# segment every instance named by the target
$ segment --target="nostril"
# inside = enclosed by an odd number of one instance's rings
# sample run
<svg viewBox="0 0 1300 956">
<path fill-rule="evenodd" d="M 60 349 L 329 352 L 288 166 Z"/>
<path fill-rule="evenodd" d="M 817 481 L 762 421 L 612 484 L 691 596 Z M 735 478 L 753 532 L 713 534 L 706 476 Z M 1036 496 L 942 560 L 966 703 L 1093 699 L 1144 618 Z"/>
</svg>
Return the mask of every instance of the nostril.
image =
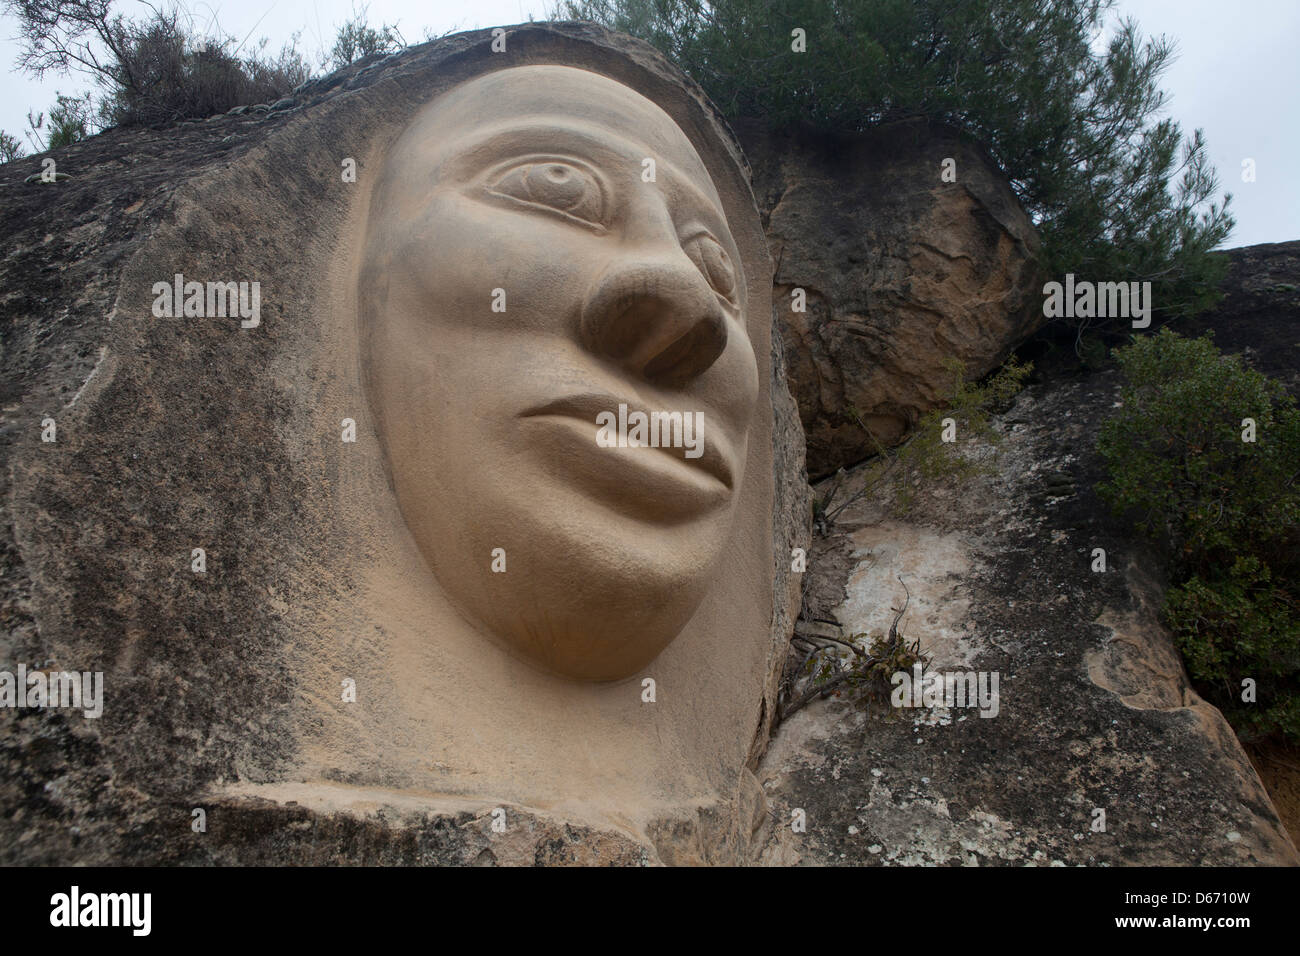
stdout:
<svg viewBox="0 0 1300 956">
<path fill-rule="evenodd" d="M 679 385 L 699 376 L 713 364 L 725 349 L 727 335 L 725 323 L 720 315 L 711 315 L 699 320 L 685 333 L 655 355 L 641 369 L 642 376 L 656 384 Z"/>
<path fill-rule="evenodd" d="M 646 346 L 653 347 L 653 340 L 647 332 L 655 326 L 657 313 L 662 309 L 662 304 L 656 299 L 631 296 L 621 296 L 607 306 L 598 306 L 588 318 L 586 330 L 590 345 L 599 353 L 622 363 L 640 366 L 651 358 Z"/>
<path fill-rule="evenodd" d="M 726 347 L 728 331 L 725 316 L 715 296 L 695 269 L 645 263 L 608 272 L 601 278 L 583 308 L 581 324 L 582 340 L 590 350 L 657 384 L 681 385 L 703 373 L 722 355 Z"/>
</svg>

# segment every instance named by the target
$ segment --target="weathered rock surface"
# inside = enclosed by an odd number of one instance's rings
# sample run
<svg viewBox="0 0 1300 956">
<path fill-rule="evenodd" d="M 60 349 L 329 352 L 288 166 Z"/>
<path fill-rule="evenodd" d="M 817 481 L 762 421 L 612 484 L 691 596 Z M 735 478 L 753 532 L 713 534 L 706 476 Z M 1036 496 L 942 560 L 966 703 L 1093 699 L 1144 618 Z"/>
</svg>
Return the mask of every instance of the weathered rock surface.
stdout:
<svg viewBox="0 0 1300 956">
<path fill-rule="evenodd" d="M 41 165 L 34 157 L 0 167 L 0 199 L 7 243 L 0 267 L 0 497 L 0 670 L 26 665 L 105 672 L 114 703 L 98 721 L 67 711 L 0 708 L 0 860 L 7 863 L 424 862 L 724 863 L 744 855 L 762 800 L 753 776 L 744 770 L 730 803 L 627 828 L 555 810 L 429 794 L 407 805 L 394 797 L 405 781 L 371 789 L 345 775 L 310 793 L 276 789 L 319 729 L 296 725 L 295 705 L 320 694 L 289 661 L 295 646 L 323 644 L 310 616 L 349 615 L 363 584 L 351 575 L 319 572 L 318 557 L 330 549 L 366 547 L 322 518 L 325 505 L 345 513 L 360 489 L 342 485 L 335 430 L 326 455 L 300 440 L 312 416 L 340 421 L 304 356 L 328 330 L 309 306 L 323 291 L 320 275 L 304 264 L 344 219 L 339 157 L 354 156 L 364 174 L 376 134 L 429 97 L 429 71 L 467 69 L 489 53 L 490 32 L 478 30 L 359 64 L 295 91 L 292 108 L 252 109 L 164 130 L 116 129 L 53 154 L 67 179 L 54 184 L 24 183 Z M 778 364 L 770 377 L 777 394 L 773 433 L 772 630 L 764 649 L 769 665 L 732 760 L 754 766 L 763 747 L 799 590 L 789 551 L 808 542 L 808 506 L 799 421 Z M 644 44 L 586 25 L 534 24 L 511 29 L 511 49 L 520 62 L 549 62 L 569 48 L 636 64 L 696 116 L 711 116 L 700 92 Z M 241 335 L 237 320 L 155 321 L 149 316 L 150 284 L 177 271 L 194 278 L 267 279 L 266 263 L 277 263 L 257 335 Z M 218 574 L 191 575 L 187 556 L 198 541 Z M 505 844 L 487 822 L 498 805 L 512 824 Z M 207 833 L 192 831 L 192 808 L 208 809 Z M 57 420 L 58 442 L 40 441 L 45 417 Z"/>
<path fill-rule="evenodd" d="M 985 375 L 1042 322 L 1037 234 L 1005 181 L 979 147 L 950 128 L 914 121 L 888 125 L 856 138 L 833 139 L 802 132 L 773 133 L 748 120 L 735 126 L 754 170 L 755 195 L 767 214 L 766 226 L 776 268 L 774 306 L 781 320 L 788 372 L 807 437 L 808 471 L 815 479 L 876 453 L 863 424 L 887 447 L 898 441 L 918 417 L 935 404 L 952 381 L 942 362 L 953 357 L 964 362 L 971 377 Z M 791 290 L 805 290 L 807 311 L 792 312 Z M 956 182 L 941 180 L 942 163 L 947 157 L 955 160 Z"/>
<path fill-rule="evenodd" d="M 1293 395 L 1300 399 L 1300 240 L 1236 248 L 1220 253 L 1229 260 L 1228 272 L 1221 286 L 1224 296 L 1215 308 L 1174 325 L 1174 329 L 1185 335 L 1212 334 L 1216 346 L 1224 352 L 1241 355 L 1253 368 L 1285 383 Z"/>
<path fill-rule="evenodd" d="M 1029 387 L 995 425 L 1004 438 L 993 472 L 960 489 L 918 489 L 917 504 L 906 518 L 894 517 L 887 496 L 850 506 L 836 525 L 841 537 L 815 541 L 809 589 L 824 596 L 827 572 L 846 588 L 835 614 L 847 634 L 885 630 L 910 589 L 910 605 L 900 627 L 942 671 L 986 671 L 1000 674 L 999 713 L 984 719 L 973 709 L 902 709 L 870 714 L 835 698 L 808 706 L 779 727 L 759 771 L 770 807 L 763 863 L 926 865 L 1296 865 L 1300 858 L 1252 764 L 1221 714 L 1192 690 L 1168 633 L 1157 619 L 1164 571 L 1090 490 L 1102 475 L 1093 447 L 1098 427 L 1118 398 L 1119 379 L 1113 370 L 1083 379 L 1062 379 Z M 844 548 L 854 559 L 848 570 L 819 556 Z M 796 834 L 790 826 L 794 808 L 805 810 L 808 830 Z M 1106 549 L 1107 571 L 1093 573 L 1094 548 Z M 994 459 L 990 446 L 972 449 L 973 456 Z M 1092 829 L 1104 809 L 1105 832 Z"/>
</svg>

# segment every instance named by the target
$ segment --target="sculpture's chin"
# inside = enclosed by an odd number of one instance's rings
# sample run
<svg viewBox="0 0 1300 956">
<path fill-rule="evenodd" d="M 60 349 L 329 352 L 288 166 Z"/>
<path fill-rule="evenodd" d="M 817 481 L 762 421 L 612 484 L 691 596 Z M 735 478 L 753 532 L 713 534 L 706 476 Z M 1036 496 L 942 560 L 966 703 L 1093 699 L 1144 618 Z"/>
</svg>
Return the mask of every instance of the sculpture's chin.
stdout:
<svg viewBox="0 0 1300 956">
<path fill-rule="evenodd" d="M 457 561 L 444 550 L 423 549 L 440 587 L 453 605 L 481 632 L 535 666 L 566 678 L 589 681 L 610 681 L 631 677 L 646 667 L 679 635 L 704 598 L 717 564 L 716 555 L 693 547 L 677 553 L 681 561 L 674 564 L 672 551 L 647 554 L 646 542 L 620 550 L 607 536 L 598 547 L 547 547 L 558 529 L 544 531 L 532 524 L 509 537 L 484 536 L 471 553 L 487 555 L 499 547 L 498 571 L 489 570 L 485 561 Z"/>
<path fill-rule="evenodd" d="M 530 629 L 504 635 L 510 650 L 540 669 L 567 679 L 592 682 L 617 681 L 633 677 L 647 668 L 680 631 L 669 626 L 657 632 L 629 632 L 620 628 L 617 622 L 611 620 L 609 629 L 597 633 L 565 631 L 538 632 Z M 548 628 L 553 622 L 519 622 L 527 628 L 535 624 Z"/>
</svg>

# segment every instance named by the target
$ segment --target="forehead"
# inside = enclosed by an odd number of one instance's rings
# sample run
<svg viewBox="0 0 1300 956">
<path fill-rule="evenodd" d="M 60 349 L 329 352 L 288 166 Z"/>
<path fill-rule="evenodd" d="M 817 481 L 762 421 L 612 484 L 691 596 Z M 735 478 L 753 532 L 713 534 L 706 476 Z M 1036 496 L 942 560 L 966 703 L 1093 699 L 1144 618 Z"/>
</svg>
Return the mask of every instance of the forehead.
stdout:
<svg viewBox="0 0 1300 956">
<path fill-rule="evenodd" d="M 713 197 L 717 197 L 710 175 L 689 139 L 662 108 L 633 89 L 600 74 L 572 67 L 540 65 L 504 69 L 467 81 L 423 108 L 401 138 L 394 153 L 433 172 L 442 161 L 458 152 L 481 129 L 507 129 L 514 124 L 523 128 L 540 124 L 562 127 L 568 119 L 578 128 L 608 131 L 610 143 L 628 144 L 648 158 L 667 163 Z"/>
</svg>

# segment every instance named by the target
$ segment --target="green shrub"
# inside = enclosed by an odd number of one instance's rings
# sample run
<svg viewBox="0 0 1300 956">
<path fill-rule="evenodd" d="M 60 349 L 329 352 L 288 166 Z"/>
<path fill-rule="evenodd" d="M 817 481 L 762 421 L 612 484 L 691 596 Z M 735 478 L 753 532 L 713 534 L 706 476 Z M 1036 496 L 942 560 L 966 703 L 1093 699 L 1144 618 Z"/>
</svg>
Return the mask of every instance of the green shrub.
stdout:
<svg viewBox="0 0 1300 956">
<path fill-rule="evenodd" d="M 192 39 L 174 19 L 157 15 L 145 24 L 134 24 L 123 34 L 118 54 L 119 62 L 110 95 L 102 101 L 103 125 L 157 125 L 187 118 L 203 118 L 243 105 L 271 102 L 282 97 L 310 77 L 310 69 L 293 44 L 285 46 L 275 58 L 266 55 L 264 42 L 242 56 L 231 37 L 222 40 Z"/>
<path fill-rule="evenodd" d="M 78 98 L 56 94 L 56 105 L 50 108 L 48 121 L 49 127 L 46 148 L 53 149 L 69 145 L 84 139 L 89 135 L 92 126 L 91 111 L 91 102 L 89 96 Z"/>
<path fill-rule="evenodd" d="M 1132 511 L 1141 530 L 1167 543 L 1179 570 L 1189 574 L 1226 568 L 1246 548 L 1273 561 L 1294 559 L 1294 536 L 1300 521 L 1300 490 L 1295 481 L 1300 462 L 1300 413 L 1282 385 L 1243 365 L 1238 357 L 1221 355 L 1209 337 L 1188 340 L 1166 329 L 1115 352 L 1128 383 L 1122 394 L 1123 411 L 1103 426 L 1098 448 L 1109 467 L 1110 477 L 1098 490 L 1117 508 Z M 1242 440 L 1246 418 L 1255 421 L 1255 442 Z"/>
<path fill-rule="evenodd" d="M 92 117 L 89 109 L 78 115 L 82 125 L 65 128 L 54 145 L 61 145 L 94 131 L 90 126 L 160 125 L 188 118 L 205 118 L 233 107 L 277 100 L 310 77 L 310 68 L 296 48 L 297 36 L 274 57 L 265 53 L 265 39 L 243 53 L 245 42 L 224 35 L 209 39 L 191 33 L 195 18 L 180 4 L 146 5 L 146 14 L 132 18 L 119 13 L 111 0 L 0 0 L 8 14 L 14 18 L 22 41 L 17 67 L 39 78 L 50 70 L 66 75 L 75 72 L 92 77 L 103 92 L 95 97 L 96 115 Z"/>
<path fill-rule="evenodd" d="M 56 104 L 50 108 L 48 114 L 28 112 L 28 138 L 38 151 L 50 150 L 66 146 L 84 139 L 89 135 L 93 126 L 92 110 L 93 106 L 90 94 L 78 98 L 56 93 Z"/>
<path fill-rule="evenodd" d="M 25 153 L 21 140 L 5 131 L 0 131 L 0 163 L 7 163 L 22 157 Z"/>
<path fill-rule="evenodd" d="M 1198 576 L 1170 590 L 1166 598 L 1165 614 L 1191 674 L 1214 688 L 1210 695 L 1245 736 L 1262 735 L 1275 731 L 1300 741 L 1300 605 L 1295 594 L 1273 581 L 1268 568 L 1254 556 L 1239 556 L 1225 575 L 1208 582 Z M 1241 701 L 1242 679 L 1254 679 L 1256 704 Z"/>
<path fill-rule="evenodd" d="M 396 26 L 385 23 L 377 28 L 368 25 L 368 7 L 363 7 L 337 29 L 334 45 L 329 52 L 328 63 L 333 69 L 339 69 L 361 59 L 377 54 L 389 54 L 404 48 L 405 42 Z"/>
<path fill-rule="evenodd" d="M 1210 337 L 1186 339 L 1166 329 L 1115 352 L 1125 379 L 1121 411 L 1102 427 L 1098 448 L 1109 474 L 1097 490 L 1118 512 L 1130 515 L 1136 526 L 1167 549 L 1174 581 L 1162 609 L 1193 679 L 1246 735 L 1279 733 L 1300 741 L 1300 486 L 1300 410 L 1282 385 L 1217 350 Z M 1242 702 L 1242 680 L 1256 681 L 1257 703 Z"/>
</svg>

